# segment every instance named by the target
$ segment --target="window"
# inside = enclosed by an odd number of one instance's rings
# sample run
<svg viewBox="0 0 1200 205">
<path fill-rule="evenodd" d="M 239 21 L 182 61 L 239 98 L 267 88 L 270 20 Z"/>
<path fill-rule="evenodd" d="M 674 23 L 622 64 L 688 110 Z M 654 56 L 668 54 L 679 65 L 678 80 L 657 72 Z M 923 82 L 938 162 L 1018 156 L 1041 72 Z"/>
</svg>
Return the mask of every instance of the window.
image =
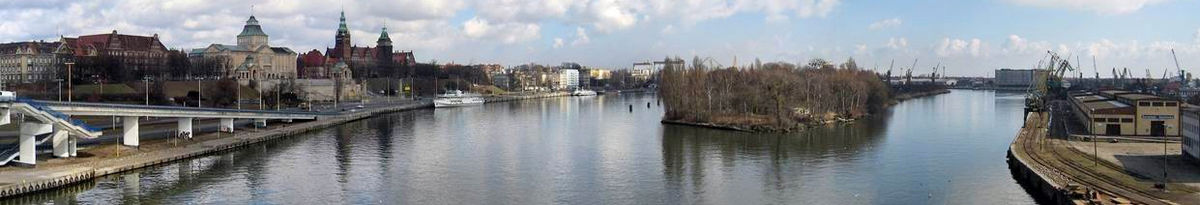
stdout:
<svg viewBox="0 0 1200 205">
<path fill-rule="evenodd" d="M 1121 121 L 1120 120 L 1119 118 L 1107 118 L 1107 122 L 1113 123 L 1117 123 Z"/>
<path fill-rule="evenodd" d="M 1150 106 L 1152 105 L 1148 102 L 1139 102 L 1138 105 L 1141 106 Z"/>
<path fill-rule="evenodd" d="M 1133 121 L 1133 119 L 1131 118 L 1122 118 L 1121 121 L 1123 123 L 1132 123 Z"/>
<path fill-rule="evenodd" d="M 1168 102 L 1164 104 L 1169 107 L 1173 107 L 1177 106 L 1177 103 L 1175 102 Z"/>
<path fill-rule="evenodd" d="M 1161 107 L 1165 104 L 1162 102 L 1153 102 L 1153 104 L 1152 102 L 1153 106 L 1157 107 Z"/>
</svg>

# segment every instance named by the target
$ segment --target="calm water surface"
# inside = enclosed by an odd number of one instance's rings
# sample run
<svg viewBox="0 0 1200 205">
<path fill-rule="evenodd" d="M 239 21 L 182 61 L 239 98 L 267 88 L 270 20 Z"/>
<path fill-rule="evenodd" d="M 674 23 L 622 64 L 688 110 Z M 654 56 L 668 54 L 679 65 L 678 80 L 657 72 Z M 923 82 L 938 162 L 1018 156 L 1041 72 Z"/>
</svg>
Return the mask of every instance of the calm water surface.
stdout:
<svg viewBox="0 0 1200 205">
<path fill-rule="evenodd" d="M 907 101 L 894 107 L 890 113 L 847 125 L 825 127 L 797 134 L 752 134 L 659 124 L 662 112 L 653 95 L 632 95 L 562 98 L 490 104 L 479 107 L 403 112 L 359 121 L 279 141 L 105 177 L 82 184 L 10 200 L 16 203 L 78 202 L 102 204 L 141 203 L 162 204 L 518 204 L 1028 204 L 1035 202 L 1013 179 L 1005 163 L 1005 152 L 1021 122 L 1022 95 L 981 91 L 956 90 L 949 94 Z"/>
</svg>

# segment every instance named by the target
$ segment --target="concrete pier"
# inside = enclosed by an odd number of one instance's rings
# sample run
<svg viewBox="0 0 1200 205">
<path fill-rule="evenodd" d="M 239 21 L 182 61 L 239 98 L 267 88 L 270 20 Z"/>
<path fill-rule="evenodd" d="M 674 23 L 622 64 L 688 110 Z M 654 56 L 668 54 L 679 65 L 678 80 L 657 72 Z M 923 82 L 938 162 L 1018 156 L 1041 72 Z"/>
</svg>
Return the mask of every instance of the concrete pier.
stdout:
<svg viewBox="0 0 1200 205">
<path fill-rule="evenodd" d="M 20 124 L 19 145 L 19 152 L 18 159 L 13 162 L 29 165 L 36 165 L 36 136 L 52 132 L 52 125 L 50 124 L 35 122 L 24 122 Z"/>
<path fill-rule="evenodd" d="M 193 131 L 192 127 L 193 123 L 193 118 L 178 118 L 177 125 L 176 135 L 182 138 L 191 139 L 193 134 L 192 135 Z"/>
<path fill-rule="evenodd" d="M 53 151 L 53 156 L 60 158 L 70 157 L 70 146 L 71 141 L 68 133 L 62 130 L 54 130 L 51 139 Z"/>
<path fill-rule="evenodd" d="M 122 117 L 123 127 L 122 125 L 123 135 L 123 143 L 124 145 L 136 147 L 139 146 L 139 126 L 138 121 L 140 117 L 133 116 L 129 117 Z"/>
<path fill-rule="evenodd" d="M 220 120 L 219 127 L 219 131 L 222 132 L 230 133 L 234 133 L 234 119 L 230 118 L 223 118 L 221 119 Z"/>
</svg>

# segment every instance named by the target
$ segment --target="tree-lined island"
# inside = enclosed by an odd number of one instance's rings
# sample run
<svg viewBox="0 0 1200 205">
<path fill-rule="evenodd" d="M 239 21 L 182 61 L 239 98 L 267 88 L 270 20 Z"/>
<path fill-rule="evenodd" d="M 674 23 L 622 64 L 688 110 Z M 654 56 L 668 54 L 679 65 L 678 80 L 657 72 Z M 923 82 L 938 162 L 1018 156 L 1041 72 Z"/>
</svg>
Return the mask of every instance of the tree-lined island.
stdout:
<svg viewBox="0 0 1200 205">
<path fill-rule="evenodd" d="M 802 130 L 806 127 L 853 120 L 881 112 L 897 101 L 921 96 L 939 94 L 948 92 L 945 87 L 936 83 L 919 83 L 912 81 L 910 74 L 894 86 L 884 80 L 891 78 L 891 71 L 881 74 L 871 70 L 863 70 L 852 58 L 841 64 L 835 64 L 823 59 L 813 59 L 803 65 L 781 62 L 762 63 L 757 61 L 749 67 L 723 67 L 696 57 L 690 67 L 680 66 L 665 66 L 661 73 L 661 82 L 659 94 L 665 107 L 664 123 L 680 124 L 756 132 L 788 132 Z"/>
</svg>

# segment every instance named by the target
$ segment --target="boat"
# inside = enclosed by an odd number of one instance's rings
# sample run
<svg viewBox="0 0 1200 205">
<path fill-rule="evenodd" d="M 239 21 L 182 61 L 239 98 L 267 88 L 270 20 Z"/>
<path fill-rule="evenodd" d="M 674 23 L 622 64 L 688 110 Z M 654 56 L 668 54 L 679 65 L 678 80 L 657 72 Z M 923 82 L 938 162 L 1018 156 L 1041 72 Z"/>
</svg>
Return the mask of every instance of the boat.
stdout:
<svg viewBox="0 0 1200 205">
<path fill-rule="evenodd" d="M 573 91 L 570 95 L 573 96 L 593 96 L 597 95 L 597 92 L 591 90 L 583 89 Z"/>
<path fill-rule="evenodd" d="M 445 94 L 438 95 L 436 99 L 434 99 L 434 104 L 435 108 L 452 107 L 458 107 L 469 106 L 482 105 L 484 102 L 484 98 L 478 95 L 466 93 L 460 90 L 453 90 L 449 91 Z"/>
</svg>

